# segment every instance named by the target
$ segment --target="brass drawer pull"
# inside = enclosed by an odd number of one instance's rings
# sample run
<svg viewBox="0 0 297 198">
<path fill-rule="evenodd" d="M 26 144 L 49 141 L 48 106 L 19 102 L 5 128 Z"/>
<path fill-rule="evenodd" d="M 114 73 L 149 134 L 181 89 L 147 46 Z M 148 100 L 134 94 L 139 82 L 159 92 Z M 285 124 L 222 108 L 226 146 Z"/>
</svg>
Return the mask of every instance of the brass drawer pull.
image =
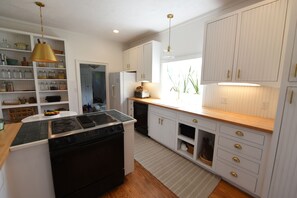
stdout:
<svg viewBox="0 0 297 198">
<path fill-rule="evenodd" d="M 234 147 L 237 149 L 241 150 L 242 148 L 243 147 L 239 144 L 234 144 Z"/>
<path fill-rule="evenodd" d="M 191 120 L 194 122 L 192 123 L 198 123 L 198 120 L 196 119 Z"/>
<path fill-rule="evenodd" d="M 244 135 L 245 134 L 241 131 L 237 131 L 234 133 L 238 136 L 243 137 Z"/>
<path fill-rule="evenodd" d="M 232 171 L 230 172 L 231 176 L 236 177 L 238 177 L 238 174 L 236 172 Z"/>
<path fill-rule="evenodd" d="M 237 163 L 240 163 L 240 159 L 239 158 L 234 156 L 233 158 L 232 156 L 232 160 Z"/>
<path fill-rule="evenodd" d="M 296 79 L 297 75 L 297 65 L 296 63 L 295 68 L 294 76 Z"/>
<path fill-rule="evenodd" d="M 240 69 L 238 69 L 238 73 L 237 78 L 240 79 Z"/>
<path fill-rule="evenodd" d="M 227 79 L 231 78 L 230 77 L 230 70 L 228 70 L 227 73 Z"/>
</svg>

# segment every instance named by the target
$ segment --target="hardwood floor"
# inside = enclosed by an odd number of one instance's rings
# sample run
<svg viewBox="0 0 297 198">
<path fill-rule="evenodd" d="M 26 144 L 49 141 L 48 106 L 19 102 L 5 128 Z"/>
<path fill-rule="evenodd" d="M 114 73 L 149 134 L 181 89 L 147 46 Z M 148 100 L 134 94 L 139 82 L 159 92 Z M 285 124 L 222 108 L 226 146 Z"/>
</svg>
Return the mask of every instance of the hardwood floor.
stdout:
<svg viewBox="0 0 297 198">
<path fill-rule="evenodd" d="M 135 162 L 135 168 L 134 172 L 125 177 L 124 184 L 116 188 L 111 191 L 104 194 L 101 198 L 164 198 L 176 198 L 177 196 L 158 180 L 149 172 L 136 161 Z M 209 197 L 210 198 L 250 198 L 250 196 L 236 188 L 224 181 L 221 181 Z"/>
</svg>

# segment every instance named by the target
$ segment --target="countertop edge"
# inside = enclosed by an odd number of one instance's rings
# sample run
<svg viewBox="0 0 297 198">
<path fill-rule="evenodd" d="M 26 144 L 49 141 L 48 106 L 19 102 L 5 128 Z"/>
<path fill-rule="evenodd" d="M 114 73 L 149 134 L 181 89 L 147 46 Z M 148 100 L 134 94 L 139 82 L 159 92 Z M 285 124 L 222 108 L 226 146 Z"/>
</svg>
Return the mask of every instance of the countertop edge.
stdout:
<svg viewBox="0 0 297 198">
<path fill-rule="evenodd" d="M 208 108 L 202 107 L 201 110 L 197 111 L 190 111 L 181 107 L 176 107 L 164 104 L 159 103 L 157 103 L 161 101 L 160 99 L 148 98 L 142 99 L 133 97 L 128 99 L 143 103 L 161 107 L 173 110 L 179 111 L 184 113 L 188 113 L 193 115 L 200 116 L 218 121 L 240 126 L 260 131 L 266 133 L 273 134 L 274 120 L 270 119 L 254 116 L 242 114 L 230 112 Z M 262 124 L 261 126 L 258 124 L 250 124 L 253 123 L 257 123 L 258 120 L 261 124 L 262 123 L 264 122 L 268 124 Z M 246 119 L 251 120 L 251 123 L 246 123 L 248 122 L 244 120 Z M 234 117 L 238 120 L 234 120 L 229 117 Z M 242 121 L 237 121 L 241 119 L 238 117 L 243 117 Z M 229 115 L 227 116 L 222 116 L 224 115 Z"/>
</svg>

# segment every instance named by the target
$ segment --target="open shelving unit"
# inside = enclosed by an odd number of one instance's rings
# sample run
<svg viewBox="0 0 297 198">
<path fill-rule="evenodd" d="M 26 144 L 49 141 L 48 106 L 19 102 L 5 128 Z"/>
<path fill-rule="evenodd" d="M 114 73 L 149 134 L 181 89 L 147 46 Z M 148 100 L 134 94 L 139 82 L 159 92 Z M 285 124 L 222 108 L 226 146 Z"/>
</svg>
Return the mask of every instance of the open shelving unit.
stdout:
<svg viewBox="0 0 297 198">
<path fill-rule="evenodd" d="M 59 61 L 58 63 L 42 63 L 30 62 L 30 57 L 35 44 L 37 43 L 37 39 L 41 39 L 40 35 L 31 33 L 12 30 L 8 29 L 0 28 L 0 53 L 5 55 L 8 59 L 17 59 L 17 65 L 0 64 L 0 84 L 7 84 L 8 82 L 13 83 L 14 91 L 7 90 L 0 92 L 0 118 L 3 118 L 6 122 L 10 122 L 9 113 L 8 114 L 9 109 L 22 108 L 34 108 L 34 113 L 42 113 L 46 110 L 60 109 L 69 110 L 69 100 L 68 95 L 66 54 L 65 47 L 65 41 L 62 39 L 46 36 L 43 40 L 49 44 L 54 50 Z M 18 104 L 8 105 L 4 105 L 2 101 L 17 101 L 24 98 L 29 102 L 29 98 L 35 98 L 36 103 L 28 104 Z M 44 73 L 52 72 L 51 74 L 55 73 L 56 77 L 55 77 L 39 79 L 39 71 L 47 71 Z M 61 96 L 61 101 L 57 102 L 48 102 L 44 100 L 46 96 L 53 96 L 57 95 Z M 26 49 L 18 49 L 16 43 L 22 43 L 26 45 Z M 41 87 L 41 85 L 46 84 L 50 85 L 52 82 L 56 87 L 52 90 L 50 86 L 45 86 Z M 23 66 L 21 62 L 25 59 L 29 61 L 28 66 Z M 62 74 L 63 73 L 64 77 L 59 76 L 58 74 Z M 6 73 L 9 69 L 10 76 Z M 13 72 L 18 72 L 18 76 Z M 60 89 L 61 85 L 64 87 Z M 29 79 L 28 76 L 32 76 Z"/>
</svg>

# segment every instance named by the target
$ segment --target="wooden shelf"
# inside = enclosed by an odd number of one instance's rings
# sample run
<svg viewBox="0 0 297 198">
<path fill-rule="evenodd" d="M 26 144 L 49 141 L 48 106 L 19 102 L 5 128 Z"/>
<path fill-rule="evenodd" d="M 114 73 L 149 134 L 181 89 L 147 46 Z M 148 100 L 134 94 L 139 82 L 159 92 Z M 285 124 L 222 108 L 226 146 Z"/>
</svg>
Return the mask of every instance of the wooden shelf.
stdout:
<svg viewBox="0 0 297 198">
<path fill-rule="evenodd" d="M 43 70 L 41 69 L 46 70 L 66 70 L 66 68 L 62 68 L 52 67 L 35 67 L 38 69 Z"/>
<path fill-rule="evenodd" d="M 67 79 L 37 79 L 40 81 L 67 81 Z"/>
<path fill-rule="evenodd" d="M 180 134 L 177 136 L 177 138 L 190 144 L 194 145 L 194 139 L 184 136 Z"/>
<path fill-rule="evenodd" d="M 65 57 L 65 54 L 54 54 L 57 56 L 61 57 Z"/>
<path fill-rule="evenodd" d="M 38 105 L 35 103 L 33 104 L 26 104 L 12 105 L 2 105 L 2 109 L 7 109 L 16 108 L 29 107 L 33 107 Z"/>
<path fill-rule="evenodd" d="M 0 94 L 22 94 L 25 93 L 23 94 L 32 93 L 36 93 L 36 91 L 15 91 L 13 92 L 0 92 Z"/>
<path fill-rule="evenodd" d="M 0 80 L 3 81 L 34 81 L 34 79 L 20 79 L 8 78 L 4 78 L 6 79 L 1 78 Z"/>
<path fill-rule="evenodd" d="M 0 67 L 16 68 L 29 69 L 33 69 L 33 66 L 28 66 L 14 65 L 1 65 Z"/>
<path fill-rule="evenodd" d="M 52 102 L 40 103 L 41 106 L 49 106 L 56 105 L 67 104 L 70 102 L 68 101 L 61 101 L 59 102 Z"/>
<path fill-rule="evenodd" d="M 7 51 L 17 52 L 28 53 L 32 53 L 32 51 L 28 50 L 22 50 L 10 48 L 0 48 L 0 50 Z"/>
<path fill-rule="evenodd" d="M 43 93 L 48 93 L 61 92 L 68 92 L 68 90 L 43 90 L 38 92 Z"/>
</svg>

